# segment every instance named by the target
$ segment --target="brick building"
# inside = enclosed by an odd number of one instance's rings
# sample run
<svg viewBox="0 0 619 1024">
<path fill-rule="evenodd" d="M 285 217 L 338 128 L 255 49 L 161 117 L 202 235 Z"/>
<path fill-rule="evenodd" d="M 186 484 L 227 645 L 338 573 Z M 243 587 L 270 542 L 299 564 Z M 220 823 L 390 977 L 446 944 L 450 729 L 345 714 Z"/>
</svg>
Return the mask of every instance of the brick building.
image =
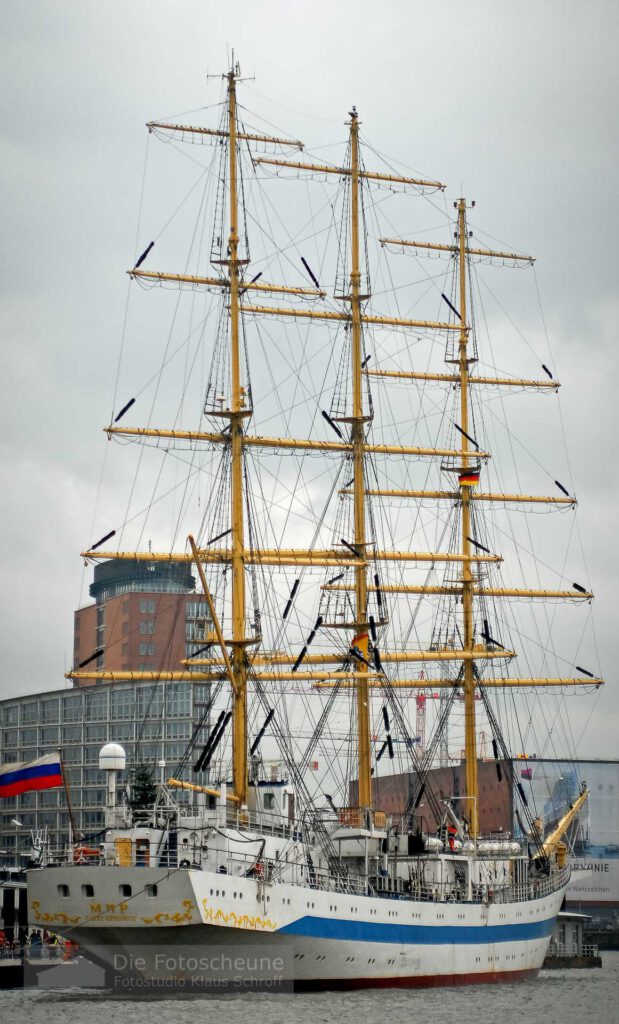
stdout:
<svg viewBox="0 0 619 1024">
<path fill-rule="evenodd" d="M 504 763 L 501 762 L 502 778 L 499 782 L 495 762 L 478 760 L 479 818 L 480 831 L 484 834 L 501 831 L 510 831 L 512 827 L 513 810 L 512 789 Z M 378 777 L 373 780 L 373 792 L 375 807 L 395 816 L 403 814 L 417 780 L 413 774 L 402 773 Z M 465 791 L 465 771 L 464 762 L 444 767 L 436 767 L 430 771 L 426 789 L 431 789 L 439 801 L 443 798 L 463 795 Z M 424 829 L 432 831 L 437 825 L 427 800 L 423 798 L 417 811 L 423 819 Z M 351 801 L 354 806 L 355 784 L 351 788 Z"/>
<path fill-rule="evenodd" d="M 113 671 L 147 670 L 152 671 L 181 669 L 183 660 L 204 644 L 207 610 L 205 602 L 196 600 L 195 591 L 196 582 L 187 564 L 178 562 L 133 562 L 113 559 L 95 566 L 90 592 L 96 603 L 78 609 L 74 614 L 74 667 L 83 666 L 86 670 L 98 668 Z"/>
</svg>

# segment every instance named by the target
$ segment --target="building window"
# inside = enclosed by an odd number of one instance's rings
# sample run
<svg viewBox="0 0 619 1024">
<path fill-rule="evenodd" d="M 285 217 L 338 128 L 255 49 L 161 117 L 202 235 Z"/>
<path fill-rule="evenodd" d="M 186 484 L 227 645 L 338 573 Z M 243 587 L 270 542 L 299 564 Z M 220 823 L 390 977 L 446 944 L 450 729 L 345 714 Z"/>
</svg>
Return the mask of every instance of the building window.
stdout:
<svg viewBox="0 0 619 1024">
<path fill-rule="evenodd" d="M 3 744 L 4 748 L 11 747 L 17 747 L 18 743 L 18 730 L 5 730 L 3 738 Z"/>
<path fill-rule="evenodd" d="M 103 824 L 104 816 L 102 811 L 86 811 L 84 814 L 84 828 L 95 828 Z"/>
<path fill-rule="evenodd" d="M 117 722 L 112 725 L 110 731 L 110 738 L 112 742 L 115 742 L 129 740 L 133 740 L 134 736 L 134 726 L 133 722 Z"/>
<path fill-rule="evenodd" d="M 169 718 L 191 716 L 191 684 L 187 682 L 182 682 L 173 687 L 169 687 L 166 691 L 166 711 Z"/>
<path fill-rule="evenodd" d="M 205 643 L 185 643 L 185 657 L 188 659 L 193 657 L 198 653 L 203 657 L 208 657 L 208 648 L 205 648 Z M 202 670 L 202 666 L 197 663 L 196 667 L 198 671 Z"/>
<path fill-rule="evenodd" d="M 151 642 L 147 643 L 142 641 L 140 644 L 139 651 L 141 656 L 146 656 L 144 655 L 153 656 L 155 653 L 155 644 Z"/>
<path fill-rule="evenodd" d="M 142 621 L 139 626 L 139 630 L 140 634 L 145 635 L 152 635 L 154 632 L 155 625 L 154 621 Z"/>
<path fill-rule="evenodd" d="M 20 819 L 23 827 L 25 828 L 32 829 L 36 827 L 36 814 L 30 812 L 25 814 L 23 813 L 20 814 Z"/>
<path fill-rule="evenodd" d="M 166 739 L 189 739 L 191 735 L 191 722 L 187 721 L 168 721 L 166 724 Z"/>
<path fill-rule="evenodd" d="M 42 700 L 40 703 L 40 717 L 42 722 L 58 722 L 59 718 L 59 701 L 57 697 L 52 699 Z"/>
<path fill-rule="evenodd" d="M 76 742 L 80 740 L 82 731 L 81 725 L 71 725 L 62 727 L 62 739 L 63 743 L 70 742 Z"/>
<path fill-rule="evenodd" d="M 137 721 L 141 723 L 144 719 L 156 717 L 163 710 L 165 684 L 143 685 L 138 691 L 137 702 Z"/>
<path fill-rule="evenodd" d="M 105 789 L 89 789 L 84 790 L 85 800 L 85 805 L 91 807 L 104 806 L 106 801 L 106 793 Z"/>
<path fill-rule="evenodd" d="M 184 754 L 186 750 L 186 744 L 182 743 L 165 743 L 165 758 L 168 763 L 172 763 L 179 760 Z"/>
<path fill-rule="evenodd" d="M 158 739 L 162 733 L 163 725 L 161 719 L 157 718 L 150 718 L 140 724 L 138 734 L 138 739 Z"/>
<path fill-rule="evenodd" d="M 108 715 L 108 695 L 107 691 L 99 692 L 87 695 L 86 698 L 86 720 L 94 721 L 107 719 Z"/>
<path fill-rule="evenodd" d="M 21 741 L 22 745 L 31 745 L 37 743 L 37 732 L 36 728 L 27 728 L 21 730 Z"/>
<path fill-rule="evenodd" d="M 52 744 L 58 744 L 59 740 L 59 726 L 53 726 L 51 727 L 45 727 L 40 730 L 40 741 L 41 745 Z"/>
<path fill-rule="evenodd" d="M 194 619 L 198 618 L 203 619 L 210 618 L 206 602 L 187 602 L 186 607 L 186 619 Z"/>
<path fill-rule="evenodd" d="M 197 621 L 195 622 L 186 622 L 186 640 L 191 641 L 204 641 L 205 637 L 205 621 Z"/>
<path fill-rule="evenodd" d="M 35 724 L 38 720 L 37 704 L 34 700 L 21 706 L 21 720 L 22 724 Z"/>
<path fill-rule="evenodd" d="M 107 725 L 102 723 L 100 724 L 87 724 L 85 730 L 85 739 L 88 741 L 107 741 Z"/>
<path fill-rule="evenodd" d="M 70 746 L 63 749 L 63 759 L 65 764 L 80 764 L 82 761 L 82 747 L 81 746 Z"/>
<path fill-rule="evenodd" d="M 18 724 L 18 716 L 19 708 L 16 704 L 12 706 L 6 707 L 5 706 L 3 716 L 3 724 L 9 726 Z"/>
<path fill-rule="evenodd" d="M 153 741 L 148 742 L 138 742 L 136 745 L 138 755 L 144 762 L 155 761 L 161 759 L 161 749 L 159 743 Z"/>
<path fill-rule="evenodd" d="M 125 689 L 112 690 L 111 695 L 111 702 L 110 717 L 113 719 L 128 719 L 133 718 L 135 710 L 135 704 L 136 700 L 133 690 L 125 688 Z"/>
<path fill-rule="evenodd" d="M 77 695 L 72 695 L 63 698 L 63 722 L 73 722 L 80 721 L 82 716 L 82 694 Z"/>
</svg>

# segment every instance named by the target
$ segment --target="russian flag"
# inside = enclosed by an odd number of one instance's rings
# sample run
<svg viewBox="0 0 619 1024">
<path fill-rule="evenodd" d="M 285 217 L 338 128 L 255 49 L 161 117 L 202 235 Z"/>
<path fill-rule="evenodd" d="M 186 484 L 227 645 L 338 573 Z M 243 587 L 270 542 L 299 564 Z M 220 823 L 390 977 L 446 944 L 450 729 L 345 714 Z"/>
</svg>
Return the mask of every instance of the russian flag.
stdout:
<svg viewBox="0 0 619 1024">
<path fill-rule="evenodd" d="M 49 789 L 63 785 L 61 762 L 59 753 L 55 752 L 43 756 L 33 761 L 7 764 L 0 768 L 0 797 L 12 797 L 28 791 Z"/>
</svg>

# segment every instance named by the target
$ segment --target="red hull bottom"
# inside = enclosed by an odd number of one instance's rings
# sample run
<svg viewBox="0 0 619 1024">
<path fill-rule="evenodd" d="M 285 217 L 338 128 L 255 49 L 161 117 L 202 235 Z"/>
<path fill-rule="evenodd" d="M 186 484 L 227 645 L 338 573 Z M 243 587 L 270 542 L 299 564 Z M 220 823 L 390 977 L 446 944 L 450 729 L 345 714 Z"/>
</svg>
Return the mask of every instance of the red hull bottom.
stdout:
<svg viewBox="0 0 619 1024">
<path fill-rule="evenodd" d="M 485 984 L 502 984 L 536 978 L 539 968 L 509 971 L 428 976 L 418 976 L 387 978 L 374 978 L 294 981 L 294 991 L 319 991 L 376 988 L 427 988 Z"/>
</svg>

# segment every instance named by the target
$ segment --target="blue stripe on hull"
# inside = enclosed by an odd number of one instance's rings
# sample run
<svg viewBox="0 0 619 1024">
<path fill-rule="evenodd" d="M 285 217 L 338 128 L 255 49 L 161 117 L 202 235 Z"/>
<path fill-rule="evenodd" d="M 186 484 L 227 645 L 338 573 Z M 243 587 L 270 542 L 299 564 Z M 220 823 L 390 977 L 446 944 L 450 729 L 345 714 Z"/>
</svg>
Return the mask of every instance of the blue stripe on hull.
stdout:
<svg viewBox="0 0 619 1024">
<path fill-rule="evenodd" d="M 278 934 L 309 936 L 318 938 L 414 945 L 468 945 L 489 943 L 514 942 L 550 936 L 555 921 L 554 917 L 545 920 L 518 924 L 467 926 L 454 926 L 442 925 L 432 926 L 350 921 L 306 916 L 278 930 Z"/>
</svg>

